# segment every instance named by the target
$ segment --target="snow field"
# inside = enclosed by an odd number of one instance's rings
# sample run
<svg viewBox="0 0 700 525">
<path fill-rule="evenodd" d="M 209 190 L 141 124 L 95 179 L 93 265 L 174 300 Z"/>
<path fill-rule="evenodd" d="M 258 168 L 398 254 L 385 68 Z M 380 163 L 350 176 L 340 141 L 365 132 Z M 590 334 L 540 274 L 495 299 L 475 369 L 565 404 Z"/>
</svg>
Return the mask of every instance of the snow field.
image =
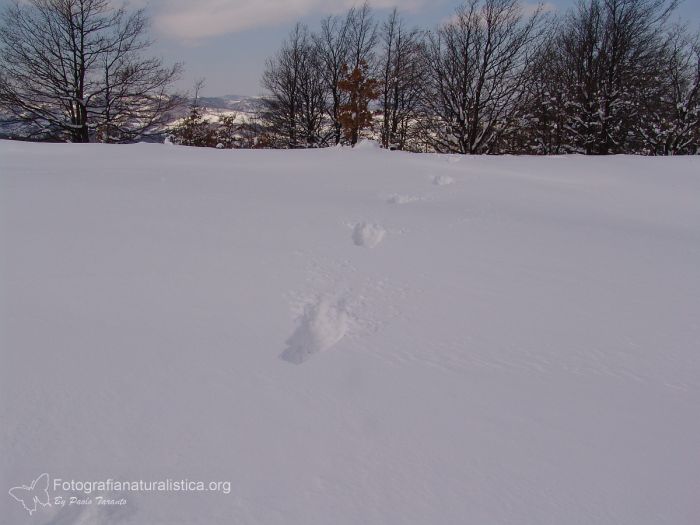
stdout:
<svg viewBox="0 0 700 525">
<path fill-rule="evenodd" d="M 31 519 L 47 525 L 271 524 L 451 524 L 696 525 L 700 510 L 699 420 L 700 336 L 700 164 L 698 158 L 468 157 L 401 154 L 371 147 L 310 151 L 221 151 L 159 146 L 40 145 L 0 141 L 0 478 L 9 489 L 45 473 L 71 479 L 181 478 L 231 481 L 231 494 L 130 495 L 126 508 L 46 508 Z M 10 497 L 0 498 L 0 525 L 27 523 L 27 513 Z M 435 177 L 448 177 L 454 184 L 434 185 Z"/>
</svg>

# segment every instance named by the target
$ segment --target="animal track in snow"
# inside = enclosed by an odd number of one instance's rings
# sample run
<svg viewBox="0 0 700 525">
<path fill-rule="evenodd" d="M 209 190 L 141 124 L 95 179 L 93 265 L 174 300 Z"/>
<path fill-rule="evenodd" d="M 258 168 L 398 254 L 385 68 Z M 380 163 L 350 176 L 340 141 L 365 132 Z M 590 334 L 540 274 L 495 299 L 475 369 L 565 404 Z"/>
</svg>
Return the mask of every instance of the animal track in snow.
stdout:
<svg viewBox="0 0 700 525">
<path fill-rule="evenodd" d="M 348 331 L 349 319 L 345 300 L 333 301 L 327 298 L 323 298 L 311 304 L 307 304 L 301 316 L 298 327 L 287 341 L 287 347 L 280 357 L 293 364 L 301 364 L 317 353 L 328 350 L 342 339 Z"/>
<path fill-rule="evenodd" d="M 354 245 L 369 248 L 373 248 L 379 245 L 383 240 L 387 232 L 380 226 L 374 224 L 364 223 L 359 223 L 354 226 L 352 239 L 353 238 Z"/>
<path fill-rule="evenodd" d="M 445 175 L 439 175 L 434 177 L 433 177 L 432 181 L 434 185 L 439 186 L 445 186 L 453 184 L 455 182 L 453 178 L 449 176 Z"/>
</svg>

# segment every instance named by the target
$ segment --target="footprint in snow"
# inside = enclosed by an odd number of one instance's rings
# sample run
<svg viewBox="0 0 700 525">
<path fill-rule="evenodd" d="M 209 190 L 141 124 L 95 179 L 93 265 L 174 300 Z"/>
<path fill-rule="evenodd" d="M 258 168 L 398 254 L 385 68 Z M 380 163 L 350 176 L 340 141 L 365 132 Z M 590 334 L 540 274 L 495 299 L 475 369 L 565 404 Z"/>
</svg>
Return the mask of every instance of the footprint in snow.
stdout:
<svg viewBox="0 0 700 525">
<path fill-rule="evenodd" d="M 406 204 L 414 202 L 421 200 L 421 198 L 412 196 L 398 194 L 394 194 L 389 197 L 386 202 L 390 204 Z"/>
<path fill-rule="evenodd" d="M 445 186 L 453 184 L 455 181 L 452 177 L 445 175 L 437 175 L 439 176 L 435 176 L 432 180 L 433 184 L 437 186 Z"/>
<path fill-rule="evenodd" d="M 327 298 L 323 298 L 306 306 L 300 318 L 298 327 L 286 342 L 287 346 L 279 358 L 294 364 L 301 364 L 316 354 L 328 350 L 340 341 L 347 334 L 349 319 L 345 300 L 333 301 Z"/>
<path fill-rule="evenodd" d="M 355 245 L 362 247 L 373 248 L 379 245 L 383 240 L 387 232 L 380 226 L 374 224 L 364 223 L 359 223 L 354 226 L 352 238 Z"/>
</svg>

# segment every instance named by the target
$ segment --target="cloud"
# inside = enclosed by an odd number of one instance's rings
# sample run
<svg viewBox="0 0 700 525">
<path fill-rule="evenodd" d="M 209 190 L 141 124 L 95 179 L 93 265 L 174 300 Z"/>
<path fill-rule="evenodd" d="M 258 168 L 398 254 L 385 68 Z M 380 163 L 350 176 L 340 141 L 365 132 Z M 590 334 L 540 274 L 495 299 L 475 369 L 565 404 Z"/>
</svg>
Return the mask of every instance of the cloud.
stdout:
<svg viewBox="0 0 700 525">
<path fill-rule="evenodd" d="M 540 8 L 542 13 L 549 13 L 557 11 L 557 7 L 553 4 L 549 2 L 534 3 L 522 2 L 522 11 L 524 16 L 532 16 Z"/>
<path fill-rule="evenodd" d="M 362 2 L 355 0 L 177 0 L 152 0 L 151 7 L 154 13 L 155 26 L 161 33 L 185 40 L 191 41 L 263 27 L 267 27 L 293 21 L 310 13 L 333 14 L 342 12 Z M 405 10 L 414 10 L 428 3 L 430 0 L 375 0 L 370 3 L 375 8 L 398 7 Z"/>
</svg>

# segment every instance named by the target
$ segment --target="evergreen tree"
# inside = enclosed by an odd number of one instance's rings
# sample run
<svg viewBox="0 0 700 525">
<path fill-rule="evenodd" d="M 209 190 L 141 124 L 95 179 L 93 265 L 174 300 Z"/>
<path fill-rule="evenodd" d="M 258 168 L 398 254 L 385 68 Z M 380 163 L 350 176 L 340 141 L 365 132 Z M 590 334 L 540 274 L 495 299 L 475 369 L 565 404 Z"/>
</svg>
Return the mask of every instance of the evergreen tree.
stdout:
<svg viewBox="0 0 700 525">
<path fill-rule="evenodd" d="M 186 146 L 207 147 L 215 147 L 217 143 L 216 138 L 216 132 L 210 121 L 203 116 L 199 103 L 199 94 L 204 85 L 204 80 L 200 80 L 195 83 L 194 94 L 189 110 L 189 114 L 171 129 L 171 138 L 173 143 Z"/>
</svg>

